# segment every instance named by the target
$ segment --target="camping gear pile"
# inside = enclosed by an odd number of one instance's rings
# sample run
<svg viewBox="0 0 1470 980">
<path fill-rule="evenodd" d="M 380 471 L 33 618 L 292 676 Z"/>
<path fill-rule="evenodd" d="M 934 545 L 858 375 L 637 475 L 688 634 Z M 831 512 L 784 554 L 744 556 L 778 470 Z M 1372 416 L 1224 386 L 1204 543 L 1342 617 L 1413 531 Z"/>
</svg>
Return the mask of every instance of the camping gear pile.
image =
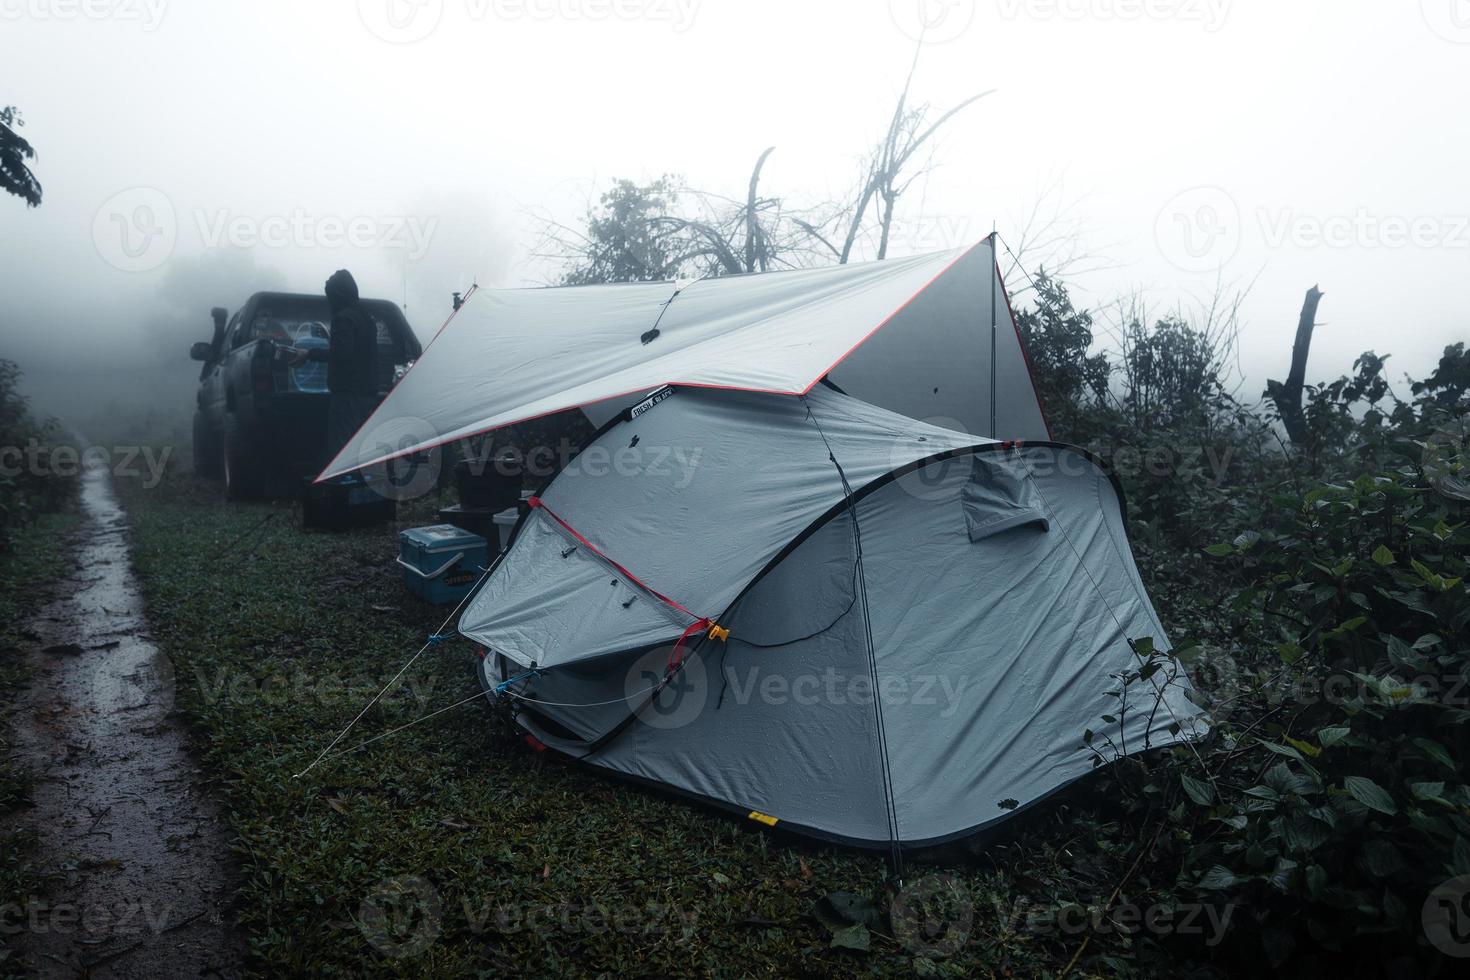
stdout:
<svg viewBox="0 0 1470 980">
<path fill-rule="evenodd" d="M 472 292 L 370 422 L 380 438 L 413 451 L 579 405 L 602 428 L 518 519 L 511 542 L 461 609 L 457 630 L 483 647 L 478 674 L 487 696 L 510 701 L 517 724 L 542 744 L 591 765 L 819 838 L 899 850 L 966 836 L 1036 802 L 1122 753 L 1187 741 L 1205 730 L 1182 674 L 1154 672 L 1119 710 L 1119 676 L 1141 667 L 1139 639 L 1169 648 L 1128 549 L 1120 489 L 1086 452 L 1051 442 L 996 265 L 993 238 L 967 249 L 878 262 L 697 281 Z M 322 476 L 333 477 L 374 459 L 352 440 Z"/>
</svg>

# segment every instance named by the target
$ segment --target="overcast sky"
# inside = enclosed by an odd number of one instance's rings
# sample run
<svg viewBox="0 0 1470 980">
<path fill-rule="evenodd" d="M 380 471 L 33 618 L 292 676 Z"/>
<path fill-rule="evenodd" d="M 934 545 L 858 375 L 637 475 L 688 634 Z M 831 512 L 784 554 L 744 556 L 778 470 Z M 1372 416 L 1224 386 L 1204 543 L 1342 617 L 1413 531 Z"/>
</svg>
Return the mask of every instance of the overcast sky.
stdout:
<svg viewBox="0 0 1470 980">
<path fill-rule="evenodd" d="M 185 344 L 157 351 L 158 323 L 181 317 L 207 335 L 209 304 L 237 307 L 260 284 L 316 291 L 333 268 L 352 267 L 367 293 L 408 302 L 408 316 L 424 339 L 437 330 L 453 287 L 540 283 L 549 271 L 529 258 L 537 213 L 573 220 L 611 178 L 680 174 L 699 187 L 740 194 L 754 157 L 773 144 L 762 189 L 800 204 L 838 196 L 854 182 L 858 158 L 880 132 L 912 56 L 921 16 L 930 22 L 914 93 L 940 110 L 979 90 L 998 90 L 954 120 L 938 147 L 935 172 L 903 202 L 895 252 L 927 251 L 983 238 L 994 222 L 1012 240 L 1030 208 L 1066 206 L 1094 268 L 1075 284 L 1094 305 L 1140 289 L 1158 312 L 1211 295 L 1216 281 L 1251 290 L 1243 311 L 1244 396 L 1284 373 L 1301 294 L 1315 282 L 1326 292 L 1310 376 L 1336 377 L 1362 349 L 1392 352 L 1395 375 L 1427 373 L 1443 345 L 1465 337 L 1470 286 L 1470 135 L 1470 1 L 1456 0 L 843 0 L 0 0 L 0 103 L 21 107 L 46 197 L 38 211 L 0 199 L 0 354 L 45 369 L 118 349 L 187 366 Z"/>
</svg>

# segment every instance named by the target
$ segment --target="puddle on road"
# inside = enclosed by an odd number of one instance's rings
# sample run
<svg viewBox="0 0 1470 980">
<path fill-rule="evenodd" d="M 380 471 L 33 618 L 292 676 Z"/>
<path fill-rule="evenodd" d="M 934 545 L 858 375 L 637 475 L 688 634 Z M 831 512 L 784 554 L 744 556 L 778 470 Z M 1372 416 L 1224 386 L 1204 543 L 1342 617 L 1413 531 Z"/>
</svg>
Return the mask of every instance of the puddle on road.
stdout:
<svg viewBox="0 0 1470 980">
<path fill-rule="evenodd" d="M 228 832 L 188 750 L 182 724 L 172 716 L 174 685 L 170 662 L 148 640 L 141 596 L 129 562 L 124 517 L 104 469 L 91 469 L 84 476 L 82 498 L 86 514 L 74 570 L 55 601 L 34 615 L 28 630 L 36 639 L 26 655 L 34 673 L 13 720 L 17 754 L 37 776 L 30 806 L 7 818 L 7 824 L 34 828 L 40 839 L 32 860 L 49 882 L 44 894 L 32 897 L 30 914 L 22 925 L 24 961 L 40 976 L 235 976 L 244 950 L 229 909 L 236 885 Z"/>
</svg>

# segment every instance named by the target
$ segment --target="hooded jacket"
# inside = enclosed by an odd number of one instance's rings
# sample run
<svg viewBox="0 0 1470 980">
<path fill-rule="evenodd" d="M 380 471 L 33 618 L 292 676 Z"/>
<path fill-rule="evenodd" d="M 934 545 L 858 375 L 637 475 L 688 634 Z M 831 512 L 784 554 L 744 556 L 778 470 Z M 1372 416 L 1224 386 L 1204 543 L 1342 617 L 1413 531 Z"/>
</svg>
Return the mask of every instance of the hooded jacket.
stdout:
<svg viewBox="0 0 1470 980">
<path fill-rule="evenodd" d="M 378 359 L 377 326 L 360 305 L 357 283 L 347 270 L 338 270 L 325 282 L 325 292 L 331 316 L 330 347 L 325 351 L 312 351 L 311 360 L 326 360 L 328 364 L 327 380 L 329 392 L 335 395 L 358 395 L 375 396 L 378 392 Z"/>
</svg>

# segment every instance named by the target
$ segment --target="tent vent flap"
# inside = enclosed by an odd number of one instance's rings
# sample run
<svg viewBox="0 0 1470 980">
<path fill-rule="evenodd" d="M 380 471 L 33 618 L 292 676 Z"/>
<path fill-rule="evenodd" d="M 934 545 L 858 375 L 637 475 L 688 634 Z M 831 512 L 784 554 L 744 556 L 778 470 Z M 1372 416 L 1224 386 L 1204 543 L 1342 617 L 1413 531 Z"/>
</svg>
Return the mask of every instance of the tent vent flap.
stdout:
<svg viewBox="0 0 1470 980">
<path fill-rule="evenodd" d="M 975 455 L 972 459 L 971 475 L 960 496 L 971 542 L 980 542 L 1002 532 L 1025 526 L 1043 532 L 1049 531 L 1049 522 L 1024 460 Z"/>
</svg>

